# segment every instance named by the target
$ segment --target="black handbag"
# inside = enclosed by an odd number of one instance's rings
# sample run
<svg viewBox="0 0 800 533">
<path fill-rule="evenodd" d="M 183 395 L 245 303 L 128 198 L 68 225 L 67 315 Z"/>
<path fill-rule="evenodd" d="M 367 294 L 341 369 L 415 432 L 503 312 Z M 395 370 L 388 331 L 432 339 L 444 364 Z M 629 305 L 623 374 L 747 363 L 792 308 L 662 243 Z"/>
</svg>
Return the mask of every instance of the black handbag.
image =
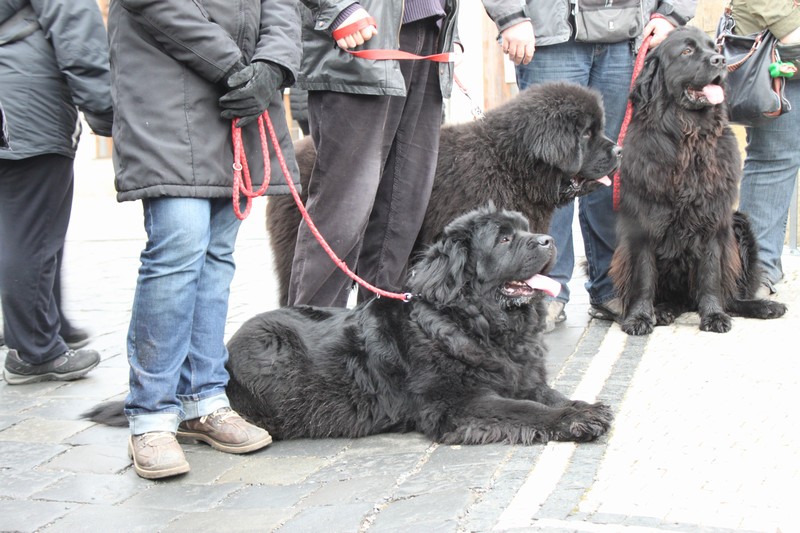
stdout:
<svg viewBox="0 0 800 533">
<path fill-rule="evenodd" d="M 773 77 L 770 72 L 770 66 L 780 69 L 780 58 L 776 48 L 778 41 L 769 30 L 745 36 L 736 35 L 731 32 L 735 24 L 729 9 L 726 9 L 720 20 L 717 32 L 717 49 L 725 57 L 728 73 L 726 85 L 726 98 L 731 122 L 747 126 L 758 126 L 791 110 L 791 105 L 784 95 L 786 78 L 776 71 L 777 76 Z"/>
</svg>

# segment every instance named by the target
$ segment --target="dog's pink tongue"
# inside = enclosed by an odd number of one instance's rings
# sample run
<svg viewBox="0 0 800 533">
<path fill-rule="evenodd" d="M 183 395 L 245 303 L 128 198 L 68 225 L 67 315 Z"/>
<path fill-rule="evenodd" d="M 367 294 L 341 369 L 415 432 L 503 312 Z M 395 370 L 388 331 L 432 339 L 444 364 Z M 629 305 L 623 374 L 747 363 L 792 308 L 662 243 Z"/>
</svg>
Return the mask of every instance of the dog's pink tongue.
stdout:
<svg viewBox="0 0 800 533">
<path fill-rule="evenodd" d="M 724 92 L 721 86 L 713 84 L 708 84 L 703 89 L 703 93 L 706 98 L 710 103 L 715 105 L 724 102 Z"/>
<path fill-rule="evenodd" d="M 533 289 L 537 290 L 541 290 L 553 297 L 557 296 L 561 290 L 561 284 L 553 279 L 543 275 L 537 274 L 524 282 Z"/>
<path fill-rule="evenodd" d="M 607 176 L 604 176 L 596 181 L 606 186 L 610 186 L 613 184 L 612 183 L 611 179 Z"/>
</svg>

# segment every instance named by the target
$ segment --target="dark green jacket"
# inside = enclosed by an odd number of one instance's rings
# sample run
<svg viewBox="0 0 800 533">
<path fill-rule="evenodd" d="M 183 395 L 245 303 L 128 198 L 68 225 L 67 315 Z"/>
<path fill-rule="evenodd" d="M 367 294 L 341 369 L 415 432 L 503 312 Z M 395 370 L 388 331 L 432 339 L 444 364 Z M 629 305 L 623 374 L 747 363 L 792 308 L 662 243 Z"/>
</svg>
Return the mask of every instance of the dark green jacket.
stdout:
<svg viewBox="0 0 800 533">
<path fill-rule="evenodd" d="M 736 23 L 734 33 L 741 35 L 748 35 L 768 28 L 778 39 L 783 37 L 800 26 L 800 11 L 793 0 L 732 0 L 731 5 L 732 15 Z"/>
</svg>

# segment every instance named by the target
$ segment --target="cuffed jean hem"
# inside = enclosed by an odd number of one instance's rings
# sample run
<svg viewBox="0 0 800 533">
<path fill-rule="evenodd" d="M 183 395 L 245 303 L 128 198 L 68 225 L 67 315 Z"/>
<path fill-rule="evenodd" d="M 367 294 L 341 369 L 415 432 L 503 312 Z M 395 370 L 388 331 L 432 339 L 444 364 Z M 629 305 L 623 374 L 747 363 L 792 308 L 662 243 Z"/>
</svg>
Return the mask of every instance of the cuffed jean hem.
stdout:
<svg viewBox="0 0 800 533">
<path fill-rule="evenodd" d="M 176 433 L 178 426 L 181 421 L 180 415 L 176 413 L 149 413 L 138 415 L 128 415 L 129 427 L 132 435 L 139 435 L 152 432 L 167 432 Z"/>
<path fill-rule="evenodd" d="M 204 398 L 181 396 L 178 397 L 182 404 L 185 415 L 185 419 L 190 420 L 198 418 L 203 416 L 208 415 L 221 408 L 230 407 L 229 401 L 225 393 L 223 392 Z"/>
</svg>

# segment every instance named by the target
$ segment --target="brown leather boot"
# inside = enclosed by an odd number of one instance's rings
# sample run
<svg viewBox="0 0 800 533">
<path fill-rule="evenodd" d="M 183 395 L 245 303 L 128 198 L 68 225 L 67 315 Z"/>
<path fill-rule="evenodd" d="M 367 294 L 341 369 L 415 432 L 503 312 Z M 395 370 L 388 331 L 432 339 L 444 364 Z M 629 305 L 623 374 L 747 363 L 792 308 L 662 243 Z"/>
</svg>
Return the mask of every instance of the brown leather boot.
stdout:
<svg viewBox="0 0 800 533">
<path fill-rule="evenodd" d="M 190 466 L 185 457 L 183 451 L 174 434 L 169 432 L 151 432 L 130 436 L 128 449 L 129 455 L 133 460 L 136 473 L 142 478 L 151 479 L 157 479 L 185 473 L 190 470 Z"/>
<path fill-rule="evenodd" d="M 224 407 L 202 417 L 182 422 L 178 427 L 177 436 L 183 439 L 192 439 L 204 442 L 216 449 L 224 452 L 238 454 L 245 453 L 260 449 L 270 444 L 273 440 L 267 431 L 251 424 L 246 421 L 237 413 L 228 407 Z"/>
</svg>

